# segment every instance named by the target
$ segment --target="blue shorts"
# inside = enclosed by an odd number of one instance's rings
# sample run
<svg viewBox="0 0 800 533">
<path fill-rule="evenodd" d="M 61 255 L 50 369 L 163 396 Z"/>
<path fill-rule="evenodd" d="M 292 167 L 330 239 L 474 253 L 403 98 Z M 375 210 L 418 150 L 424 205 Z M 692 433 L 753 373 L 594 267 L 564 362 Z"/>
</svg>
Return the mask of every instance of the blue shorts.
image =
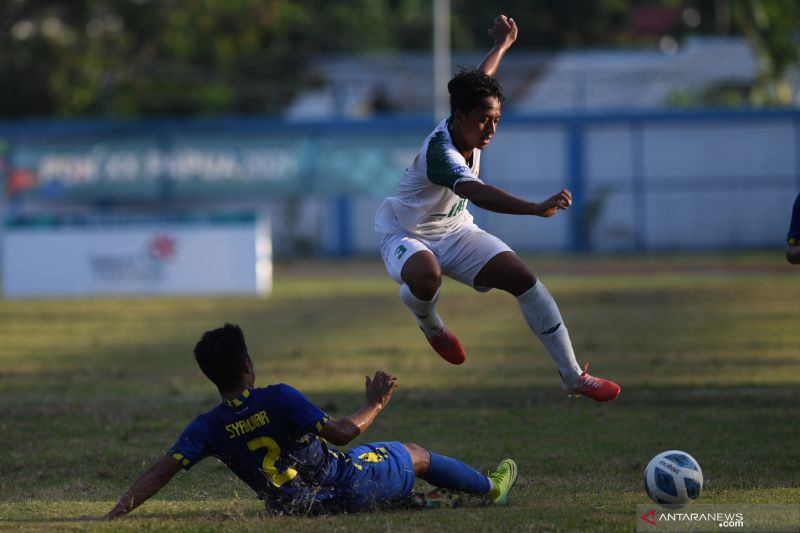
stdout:
<svg viewBox="0 0 800 533">
<path fill-rule="evenodd" d="M 410 494 L 414 486 L 415 478 L 412 459 L 405 445 L 397 441 L 393 442 L 377 442 L 358 446 L 346 452 L 347 462 L 347 470 L 337 483 L 337 487 L 341 500 L 347 510 L 352 511 L 364 510 L 376 507 L 382 503 L 404 498 Z"/>
</svg>

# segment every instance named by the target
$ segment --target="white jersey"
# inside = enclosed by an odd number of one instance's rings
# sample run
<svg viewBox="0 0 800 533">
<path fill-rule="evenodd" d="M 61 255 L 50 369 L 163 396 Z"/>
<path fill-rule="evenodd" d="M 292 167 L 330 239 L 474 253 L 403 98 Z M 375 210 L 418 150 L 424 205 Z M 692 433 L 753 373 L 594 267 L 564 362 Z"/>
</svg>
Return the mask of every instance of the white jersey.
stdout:
<svg viewBox="0 0 800 533">
<path fill-rule="evenodd" d="M 400 181 L 395 195 L 387 198 L 380 206 L 375 217 L 375 230 L 382 234 L 404 233 L 434 241 L 461 227 L 472 223 L 473 218 L 467 209 L 467 200 L 458 196 L 453 190 L 458 183 L 466 181 L 482 182 L 478 177 L 481 150 L 473 149 L 471 167 L 453 144 L 449 129 L 448 120 L 443 120 L 425 140 L 412 165 L 406 169 L 404 177 Z"/>
</svg>

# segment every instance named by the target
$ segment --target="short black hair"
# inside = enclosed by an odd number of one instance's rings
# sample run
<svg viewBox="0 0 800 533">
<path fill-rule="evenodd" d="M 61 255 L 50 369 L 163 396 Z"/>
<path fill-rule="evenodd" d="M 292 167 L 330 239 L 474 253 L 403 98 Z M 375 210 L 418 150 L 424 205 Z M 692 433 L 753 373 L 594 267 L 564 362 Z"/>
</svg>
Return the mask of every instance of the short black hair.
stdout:
<svg viewBox="0 0 800 533">
<path fill-rule="evenodd" d="M 450 95 L 451 119 L 457 109 L 467 113 L 481 104 L 483 99 L 489 97 L 496 97 L 501 104 L 505 99 L 500 85 L 495 78 L 479 70 L 462 70 L 448 82 L 448 91 Z"/>
<path fill-rule="evenodd" d="M 194 348 L 195 359 L 203 372 L 221 391 L 231 390 L 242 384 L 244 363 L 249 359 L 249 355 L 242 330 L 238 325 L 226 323 L 223 327 L 205 332 Z"/>
</svg>

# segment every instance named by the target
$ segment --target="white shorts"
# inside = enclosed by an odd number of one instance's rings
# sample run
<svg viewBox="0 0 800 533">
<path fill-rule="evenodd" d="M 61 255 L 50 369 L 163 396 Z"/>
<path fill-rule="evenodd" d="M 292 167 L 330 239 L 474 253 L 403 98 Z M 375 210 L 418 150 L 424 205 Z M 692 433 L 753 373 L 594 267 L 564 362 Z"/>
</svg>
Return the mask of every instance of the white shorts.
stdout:
<svg viewBox="0 0 800 533">
<path fill-rule="evenodd" d="M 381 254 L 390 277 L 400 284 L 404 283 L 401 277 L 402 268 L 409 257 L 422 250 L 430 251 L 437 258 L 443 274 L 482 292 L 490 289 L 485 287 L 475 287 L 474 282 L 475 277 L 491 258 L 502 252 L 512 251 L 508 245 L 498 238 L 481 229 L 476 224 L 469 224 L 438 240 L 429 241 L 423 238 L 400 233 L 396 234 L 385 234 L 381 241 Z"/>
</svg>

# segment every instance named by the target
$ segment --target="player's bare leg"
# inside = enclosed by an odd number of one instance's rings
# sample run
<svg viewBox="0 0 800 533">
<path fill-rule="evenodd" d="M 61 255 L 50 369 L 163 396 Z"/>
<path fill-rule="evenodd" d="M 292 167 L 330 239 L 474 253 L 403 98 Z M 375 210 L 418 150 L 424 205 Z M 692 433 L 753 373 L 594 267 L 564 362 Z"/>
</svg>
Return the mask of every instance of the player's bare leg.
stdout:
<svg viewBox="0 0 800 533">
<path fill-rule="evenodd" d="M 420 328 L 435 351 L 444 359 L 453 364 L 460 364 L 465 361 L 466 355 L 460 342 L 445 326 L 435 309 L 441 283 L 441 267 L 432 252 L 422 250 L 408 258 L 401 271 L 401 277 L 404 283 L 400 286 L 400 296 L 405 305 L 412 311 Z"/>
<path fill-rule="evenodd" d="M 616 383 L 588 375 L 588 363 L 582 371 L 577 362 L 568 332 L 555 301 L 541 281 L 536 278 L 524 262 L 513 252 L 501 252 L 490 259 L 476 276 L 474 282 L 474 286 L 497 288 L 508 292 L 516 297 L 524 317 L 530 328 L 544 345 L 557 367 L 562 380 L 562 387 L 571 394 L 581 394 L 601 402 L 613 400 L 619 395 L 620 389 Z"/>
</svg>

